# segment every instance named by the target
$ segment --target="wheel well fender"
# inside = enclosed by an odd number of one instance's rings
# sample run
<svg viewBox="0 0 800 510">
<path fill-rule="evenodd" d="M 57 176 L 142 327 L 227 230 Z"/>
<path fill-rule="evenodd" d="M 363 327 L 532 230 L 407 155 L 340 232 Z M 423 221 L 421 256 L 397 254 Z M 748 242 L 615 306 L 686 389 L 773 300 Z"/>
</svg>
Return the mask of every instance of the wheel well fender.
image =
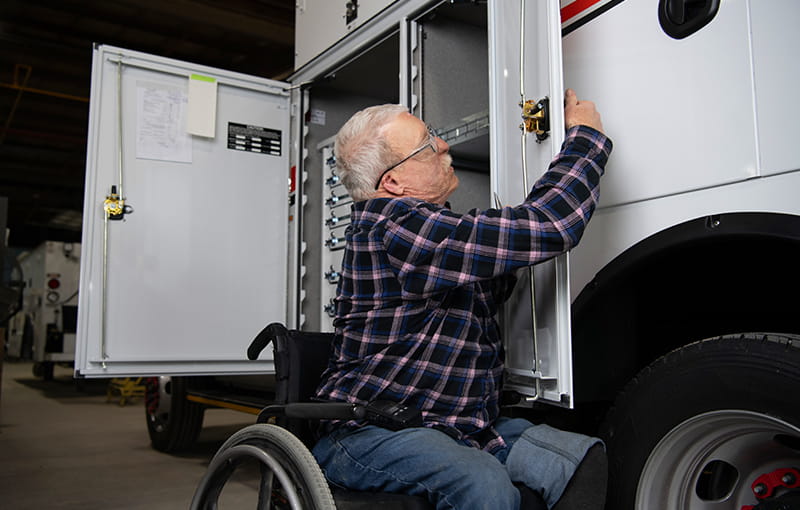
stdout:
<svg viewBox="0 0 800 510">
<path fill-rule="evenodd" d="M 580 291 L 572 305 L 574 384 L 577 401 L 609 401 L 642 368 L 670 350 L 697 340 L 725 334 L 758 331 L 800 333 L 800 315 L 796 311 L 796 300 L 793 296 L 800 287 L 800 216 L 774 213 L 729 213 L 696 218 L 652 235 L 627 249 L 598 272 L 593 280 Z"/>
</svg>

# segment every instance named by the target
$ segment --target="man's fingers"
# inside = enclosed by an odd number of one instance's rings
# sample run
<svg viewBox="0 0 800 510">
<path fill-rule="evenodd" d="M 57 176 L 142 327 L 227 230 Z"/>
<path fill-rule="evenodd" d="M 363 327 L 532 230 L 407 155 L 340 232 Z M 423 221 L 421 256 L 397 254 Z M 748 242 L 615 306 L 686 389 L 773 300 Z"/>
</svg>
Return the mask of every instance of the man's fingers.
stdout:
<svg viewBox="0 0 800 510">
<path fill-rule="evenodd" d="M 571 89 L 567 89 L 565 93 L 565 106 L 569 106 L 572 105 L 572 106 L 577 105 L 578 101 L 576 93 Z"/>
<path fill-rule="evenodd" d="M 571 89 L 567 89 L 564 96 L 565 110 L 565 125 L 567 129 L 577 125 L 583 125 L 591 127 L 603 132 L 602 122 L 595 106 L 594 102 L 585 100 L 579 102 L 575 91 Z"/>
</svg>

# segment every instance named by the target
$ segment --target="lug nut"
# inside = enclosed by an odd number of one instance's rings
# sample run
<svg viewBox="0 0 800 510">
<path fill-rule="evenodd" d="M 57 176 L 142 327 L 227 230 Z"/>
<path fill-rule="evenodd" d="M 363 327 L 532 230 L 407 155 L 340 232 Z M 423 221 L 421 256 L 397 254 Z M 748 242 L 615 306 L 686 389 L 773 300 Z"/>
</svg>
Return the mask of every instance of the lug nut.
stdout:
<svg viewBox="0 0 800 510">
<path fill-rule="evenodd" d="M 783 475 L 782 479 L 781 479 L 784 484 L 789 485 L 793 485 L 796 481 L 797 479 L 794 473 L 788 472 Z"/>
<path fill-rule="evenodd" d="M 767 489 L 766 485 L 764 483 L 760 483 L 753 487 L 754 492 L 757 496 L 765 493 Z"/>
</svg>

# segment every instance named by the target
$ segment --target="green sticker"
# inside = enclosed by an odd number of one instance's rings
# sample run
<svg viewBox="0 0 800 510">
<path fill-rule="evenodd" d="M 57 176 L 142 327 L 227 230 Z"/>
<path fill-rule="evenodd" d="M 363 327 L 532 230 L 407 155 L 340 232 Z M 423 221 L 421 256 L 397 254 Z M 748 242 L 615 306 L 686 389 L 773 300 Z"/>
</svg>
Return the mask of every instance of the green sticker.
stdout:
<svg viewBox="0 0 800 510">
<path fill-rule="evenodd" d="M 202 81 L 214 83 L 217 79 L 210 77 L 197 74 L 191 74 L 191 79 L 193 80 L 197 80 Z"/>
</svg>

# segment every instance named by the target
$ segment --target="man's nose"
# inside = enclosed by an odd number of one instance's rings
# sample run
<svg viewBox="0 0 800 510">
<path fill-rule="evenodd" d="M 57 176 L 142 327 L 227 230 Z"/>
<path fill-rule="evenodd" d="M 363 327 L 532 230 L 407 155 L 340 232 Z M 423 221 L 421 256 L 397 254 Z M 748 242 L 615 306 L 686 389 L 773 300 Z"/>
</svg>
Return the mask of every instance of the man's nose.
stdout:
<svg viewBox="0 0 800 510">
<path fill-rule="evenodd" d="M 438 152 L 445 153 L 449 152 L 449 148 L 450 148 L 449 144 L 446 142 L 441 138 L 437 136 L 435 140 L 437 144 L 437 148 Z"/>
</svg>

